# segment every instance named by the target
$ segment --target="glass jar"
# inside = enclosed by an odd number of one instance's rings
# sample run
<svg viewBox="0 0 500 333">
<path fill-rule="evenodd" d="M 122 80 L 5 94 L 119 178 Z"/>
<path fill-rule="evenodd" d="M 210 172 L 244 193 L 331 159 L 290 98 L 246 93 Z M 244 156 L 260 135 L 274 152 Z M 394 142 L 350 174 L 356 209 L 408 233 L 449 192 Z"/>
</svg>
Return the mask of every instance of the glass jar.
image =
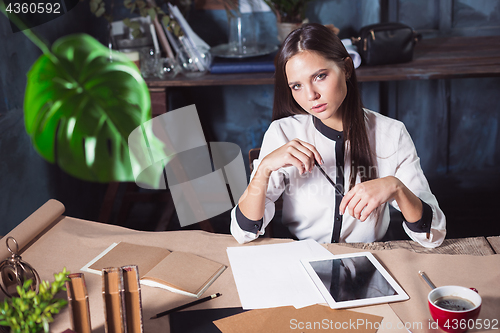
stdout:
<svg viewBox="0 0 500 333">
<path fill-rule="evenodd" d="M 235 55 L 251 55 L 256 53 L 257 49 L 255 31 L 256 30 L 254 18 L 252 13 L 236 13 L 233 11 L 228 13 L 229 35 L 228 46 L 229 44 L 229 53 Z"/>
<path fill-rule="evenodd" d="M 158 62 L 157 71 L 157 75 L 160 79 L 164 79 L 164 80 L 173 78 L 177 75 L 180 70 L 179 66 L 177 62 L 174 58 L 160 58 Z"/>
<path fill-rule="evenodd" d="M 185 37 L 180 37 L 181 43 L 184 45 L 179 50 L 176 56 L 176 60 L 183 74 L 187 77 L 197 77 L 203 75 L 209 71 L 212 59 L 211 55 L 208 49 L 203 49 L 191 47 L 188 46 L 183 39 Z"/>
<path fill-rule="evenodd" d="M 152 78 L 157 76 L 157 69 L 160 56 L 155 50 L 154 48 L 148 48 L 142 50 L 140 56 L 140 65 L 141 75 L 145 78 Z"/>
</svg>

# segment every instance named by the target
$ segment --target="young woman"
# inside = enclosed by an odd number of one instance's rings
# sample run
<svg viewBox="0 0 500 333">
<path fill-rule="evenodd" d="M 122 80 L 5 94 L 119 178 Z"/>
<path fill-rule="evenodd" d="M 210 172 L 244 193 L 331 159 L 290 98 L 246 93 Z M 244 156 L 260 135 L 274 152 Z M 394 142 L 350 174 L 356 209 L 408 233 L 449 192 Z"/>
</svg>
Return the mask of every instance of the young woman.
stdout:
<svg viewBox="0 0 500 333">
<path fill-rule="evenodd" d="M 402 227 L 412 239 L 427 247 L 435 247 L 441 244 L 446 234 L 446 221 L 421 169 L 415 147 L 404 125 L 400 122 L 363 108 L 352 61 L 341 41 L 330 29 L 318 24 L 306 24 L 290 34 L 284 42 L 275 61 L 276 69 L 273 121 L 264 136 L 259 159 L 254 162 L 254 170 L 249 185 L 232 212 L 231 233 L 241 243 L 248 242 L 265 233 L 264 229 L 274 216 L 275 209 L 274 202 L 283 194 L 282 221 L 298 239 L 314 239 L 319 242 L 371 242 L 383 239 L 390 222 L 388 203 L 401 211 L 405 219 Z M 322 171 L 336 184 L 334 188 Z"/>
</svg>

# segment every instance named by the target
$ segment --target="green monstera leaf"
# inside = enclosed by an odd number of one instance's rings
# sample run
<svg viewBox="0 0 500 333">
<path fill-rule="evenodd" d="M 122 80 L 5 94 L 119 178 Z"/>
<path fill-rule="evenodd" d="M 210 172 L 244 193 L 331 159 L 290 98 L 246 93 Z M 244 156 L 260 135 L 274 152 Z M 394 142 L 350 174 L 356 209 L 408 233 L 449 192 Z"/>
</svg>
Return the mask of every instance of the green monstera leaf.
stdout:
<svg viewBox="0 0 500 333">
<path fill-rule="evenodd" d="M 31 136 L 34 147 L 43 158 L 60 166 L 62 170 L 78 178 L 89 181 L 107 182 L 112 181 L 134 181 L 133 169 L 137 162 L 128 149 L 127 138 L 132 131 L 151 118 L 151 103 L 148 89 L 136 66 L 123 55 L 107 48 L 87 34 L 76 34 L 63 37 L 55 42 L 50 53 L 45 52 L 33 65 L 28 74 L 24 106 L 26 132 Z"/>
</svg>

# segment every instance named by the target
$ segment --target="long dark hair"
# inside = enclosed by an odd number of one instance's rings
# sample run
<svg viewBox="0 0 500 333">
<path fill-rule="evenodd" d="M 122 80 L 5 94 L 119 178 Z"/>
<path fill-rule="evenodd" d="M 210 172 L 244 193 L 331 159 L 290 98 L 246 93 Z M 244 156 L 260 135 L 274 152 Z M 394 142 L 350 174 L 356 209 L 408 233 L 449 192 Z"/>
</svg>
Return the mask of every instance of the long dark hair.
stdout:
<svg viewBox="0 0 500 333">
<path fill-rule="evenodd" d="M 377 177 L 371 174 L 373 163 L 365 122 L 365 116 L 352 60 L 344 61 L 350 56 L 342 43 L 332 30 L 320 24 L 312 23 L 304 25 L 290 33 L 283 43 L 275 59 L 275 88 L 272 120 L 275 120 L 297 114 L 307 114 L 293 98 L 286 75 L 285 66 L 288 60 L 295 55 L 303 51 L 313 51 L 330 60 L 334 61 L 346 73 L 347 85 L 347 95 L 339 109 L 341 113 L 345 140 L 345 148 L 350 150 L 352 165 L 349 190 L 355 185 L 357 172 L 365 169 L 365 172 L 358 172 L 362 182 Z"/>
</svg>

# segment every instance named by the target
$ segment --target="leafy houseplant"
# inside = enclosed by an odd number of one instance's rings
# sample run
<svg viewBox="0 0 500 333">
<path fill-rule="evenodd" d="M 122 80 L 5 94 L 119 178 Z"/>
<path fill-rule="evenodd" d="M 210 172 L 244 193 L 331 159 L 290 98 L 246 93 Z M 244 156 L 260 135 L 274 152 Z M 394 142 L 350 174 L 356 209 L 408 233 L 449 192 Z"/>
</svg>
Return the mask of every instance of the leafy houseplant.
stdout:
<svg viewBox="0 0 500 333">
<path fill-rule="evenodd" d="M 53 321 L 53 315 L 58 314 L 67 304 L 67 300 L 56 298 L 56 294 L 65 289 L 65 282 L 70 279 L 66 276 L 70 273 L 64 268 L 61 272 L 54 274 L 55 280 L 51 283 L 43 280 L 40 284 L 38 294 L 29 288 L 33 280 L 27 280 L 22 287 L 18 285 L 17 290 L 19 297 L 14 297 L 5 300 L 0 305 L 0 325 L 10 327 L 12 333 L 24 333 L 49 332 L 49 323 Z"/>
<path fill-rule="evenodd" d="M 54 42 L 51 50 L 39 36 L 25 26 L 15 15 L 11 14 L 9 18 L 20 28 L 27 37 L 41 49 L 43 53 L 28 72 L 24 103 L 25 127 L 37 152 L 49 162 L 58 164 L 63 171 L 83 180 L 102 182 L 135 180 L 133 170 L 137 170 L 141 162 L 129 149 L 127 140 L 131 131 L 145 123 L 151 116 L 151 103 L 148 88 L 137 67 L 122 54 L 108 49 L 92 37 L 85 34 L 77 34 L 65 36 Z M 149 146 L 155 153 L 164 156 L 161 142 L 148 134 Z M 159 180 L 160 174 L 144 180 L 154 186 Z M 6 15 L 4 3 L 0 1 L 0 10 Z M 150 130 L 143 128 L 147 135 Z"/>
</svg>

